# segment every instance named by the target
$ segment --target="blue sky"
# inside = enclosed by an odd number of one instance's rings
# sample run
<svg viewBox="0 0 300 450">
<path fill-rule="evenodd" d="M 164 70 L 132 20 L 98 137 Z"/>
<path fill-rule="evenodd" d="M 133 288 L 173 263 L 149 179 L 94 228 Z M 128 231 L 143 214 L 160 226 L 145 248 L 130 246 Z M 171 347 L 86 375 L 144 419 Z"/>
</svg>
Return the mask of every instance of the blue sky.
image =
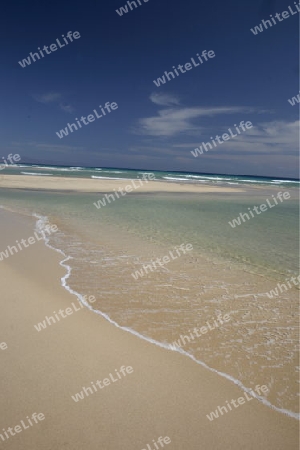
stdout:
<svg viewBox="0 0 300 450">
<path fill-rule="evenodd" d="M 299 94 L 299 12 L 256 35 L 249 31 L 264 19 L 295 6 L 293 0 L 256 0 L 245 2 L 235 0 L 202 2 L 195 0 L 150 0 L 120 17 L 115 10 L 126 4 L 125 0 L 52 2 L 48 5 L 30 0 L 26 2 L 11 1 L 1 13 L 1 78 L 2 82 L 0 136 L 0 156 L 19 152 L 23 162 L 30 162 L 105 167 L 118 167 L 220 173 L 298 177 L 298 105 L 291 106 L 287 100 Z M 211 136 L 220 135 L 241 121 L 251 121 L 254 128 L 196 158 L 190 152 Z M 55 134 L 78 117 L 87 116 L 106 102 L 116 102 L 119 107 L 110 114 L 61 139 Z M 174 66 L 189 62 L 204 50 L 214 50 L 215 57 L 159 87 L 152 82 Z M 45 45 L 49 46 L 69 31 L 78 31 L 82 37 L 23 68 L 17 63 Z"/>
</svg>

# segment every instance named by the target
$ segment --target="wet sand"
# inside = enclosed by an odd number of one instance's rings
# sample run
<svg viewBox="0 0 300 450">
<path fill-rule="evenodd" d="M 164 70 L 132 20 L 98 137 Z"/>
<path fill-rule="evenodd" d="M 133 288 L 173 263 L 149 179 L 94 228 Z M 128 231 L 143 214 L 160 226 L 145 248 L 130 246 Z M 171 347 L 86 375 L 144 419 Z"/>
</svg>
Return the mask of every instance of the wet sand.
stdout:
<svg viewBox="0 0 300 450">
<path fill-rule="evenodd" d="M 13 427 L 33 413 L 44 413 L 45 420 L 1 442 L 3 448 L 18 450 L 49 450 L 54 448 L 80 450 L 144 449 L 155 440 L 160 436 L 168 436 L 172 442 L 166 448 L 196 450 L 203 447 L 218 449 L 297 449 L 298 421 L 272 410 L 255 399 L 211 422 L 205 416 L 227 401 L 243 396 L 243 392 L 231 382 L 205 369 L 179 353 L 160 348 L 114 326 L 100 316 L 85 308 L 38 333 L 33 326 L 60 309 L 67 309 L 77 299 L 61 286 L 60 278 L 67 272 L 59 264 L 62 258 L 60 254 L 46 247 L 42 241 L 37 243 L 0 262 L 2 291 L 1 300 L 1 342 L 7 342 L 8 349 L 0 351 L 2 371 L 1 408 L 0 430 Z M 17 239 L 33 235 L 34 221 L 30 218 L 0 210 L 2 229 L 0 237 L 1 251 Z M 134 372 L 77 403 L 70 396 L 81 391 L 83 386 L 91 386 L 91 381 L 102 380 L 123 366 L 132 366 Z"/>
</svg>

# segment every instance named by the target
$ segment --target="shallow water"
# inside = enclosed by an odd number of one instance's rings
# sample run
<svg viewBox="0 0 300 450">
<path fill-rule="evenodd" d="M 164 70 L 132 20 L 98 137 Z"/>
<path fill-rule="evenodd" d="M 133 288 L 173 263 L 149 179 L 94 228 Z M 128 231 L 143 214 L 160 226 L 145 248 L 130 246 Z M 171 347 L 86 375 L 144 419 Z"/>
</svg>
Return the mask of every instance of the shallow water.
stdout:
<svg viewBox="0 0 300 450">
<path fill-rule="evenodd" d="M 249 207 L 260 204 L 277 192 L 275 187 L 261 190 L 246 187 L 245 193 L 221 194 L 131 194 L 100 209 L 92 205 L 104 194 L 56 193 L 1 190 L 0 204 L 27 213 L 35 212 L 46 216 L 61 229 L 51 237 L 50 244 L 73 258 L 68 263 L 73 268 L 67 284 L 84 295 L 95 295 L 98 301 L 94 306 L 122 326 L 129 327 L 144 336 L 162 343 L 169 344 L 216 318 L 218 314 L 229 314 L 230 321 L 185 343 L 182 348 L 196 359 L 242 383 L 249 388 L 264 384 L 271 388 L 267 400 L 278 408 L 297 412 L 297 341 L 298 325 L 297 318 L 298 290 L 294 286 L 272 300 L 266 295 L 277 283 L 298 274 L 298 201 L 296 192 L 291 188 L 292 198 L 233 229 L 227 223 Z M 193 250 L 135 281 L 132 273 L 151 261 L 169 254 L 170 250 L 184 243 L 193 244 Z"/>
</svg>

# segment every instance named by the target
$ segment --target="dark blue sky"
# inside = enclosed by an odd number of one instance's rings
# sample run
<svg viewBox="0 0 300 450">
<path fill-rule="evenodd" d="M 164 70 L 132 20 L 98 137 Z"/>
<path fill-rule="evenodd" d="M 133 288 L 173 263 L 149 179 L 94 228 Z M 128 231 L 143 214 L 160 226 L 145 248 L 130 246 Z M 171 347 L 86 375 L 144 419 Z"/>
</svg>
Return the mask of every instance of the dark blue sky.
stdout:
<svg viewBox="0 0 300 450">
<path fill-rule="evenodd" d="M 290 6 L 297 11 L 293 0 L 253 0 L 249 2 L 238 0 L 200 2 L 196 0 L 150 0 L 120 17 L 115 10 L 126 4 L 125 0 L 43 2 L 30 0 L 26 2 L 12 1 L 1 9 L 1 92 L 0 157 L 19 152 L 23 162 L 34 162 L 70 165 L 124 167 L 151 169 L 298 177 L 298 104 L 291 106 L 288 100 L 299 93 L 299 12 L 256 35 L 249 31 L 272 14 L 280 13 Z M 240 121 L 252 121 L 253 128 L 195 159 L 190 151 L 217 134 L 221 135 Z M 174 66 L 189 62 L 204 50 L 213 50 L 217 56 L 158 88 L 152 82 Z M 75 117 L 87 116 L 106 102 L 116 102 L 120 108 L 61 139 L 55 133 L 75 121 Z M 82 37 L 24 68 L 17 63 L 45 45 L 49 46 L 69 31 L 78 31 Z"/>
</svg>

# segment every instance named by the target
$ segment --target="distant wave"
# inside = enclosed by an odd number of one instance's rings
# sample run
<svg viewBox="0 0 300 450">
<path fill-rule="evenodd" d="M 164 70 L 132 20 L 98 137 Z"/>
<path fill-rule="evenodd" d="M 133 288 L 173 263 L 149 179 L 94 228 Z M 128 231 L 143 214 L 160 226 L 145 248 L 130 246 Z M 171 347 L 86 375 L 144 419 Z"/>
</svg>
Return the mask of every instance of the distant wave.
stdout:
<svg viewBox="0 0 300 450">
<path fill-rule="evenodd" d="M 124 179 L 126 180 L 127 178 L 120 178 L 112 177 L 108 177 L 102 176 L 104 177 L 98 176 L 93 176 L 92 174 L 91 178 L 96 179 L 104 179 L 119 180 L 124 180 Z"/>
<path fill-rule="evenodd" d="M 12 167 L 13 169 L 13 167 L 24 168 L 28 168 L 28 165 L 17 164 L 13 164 Z"/>
<path fill-rule="evenodd" d="M 274 183 L 274 181 L 273 180 L 269 181 L 253 180 L 241 179 L 237 180 L 243 182 L 247 183 L 262 184 L 277 184 L 279 183 Z"/>
<path fill-rule="evenodd" d="M 170 180 L 179 181 L 183 181 L 190 182 L 193 180 L 189 180 L 185 178 L 174 177 L 170 177 L 166 176 L 161 178 Z"/>
<path fill-rule="evenodd" d="M 286 180 L 273 180 L 274 184 L 276 181 L 276 183 L 280 182 L 278 183 L 298 183 L 299 185 L 300 181 Z"/>
<path fill-rule="evenodd" d="M 53 176 L 53 174 L 41 173 L 37 173 L 25 172 L 21 172 L 21 174 L 35 176 Z"/>
<path fill-rule="evenodd" d="M 187 178 L 205 179 L 208 180 L 218 180 L 227 181 L 231 181 L 235 178 L 227 178 L 219 177 L 215 176 L 215 177 L 204 176 L 196 175 L 198 176 L 192 175 L 186 175 Z"/>
<path fill-rule="evenodd" d="M 156 171 L 113 168 L 88 167 L 76 166 L 52 166 L 33 164 L 14 164 L 11 168 L 19 169 L 13 172 L 32 176 L 55 176 L 72 178 L 79 177 L 87 179 L 102 179 L 113 180 L 126 179 L 128 180 L 141 178 L 141 176 L 155 172 L 156 177 L 156 181 L 161 181 L 191 184 L 206 184 L 214 186 L 223 184 L 227 185 L 231 184 L 243 186 L 247 184 L 253 187 L 255 185 L 265 187 L 269 186 L 276 188 L 295 188 L 299 186 L 300 180 L 274 178 L 266 176 L 236 175 L 222 174 L 203 174 L 195 172 L 166 171 L 154 170 Z M 26 172 L 21 172 L 21 169 L 26 169 Z M 8 175 L 14 173 L 7 171 Z M 242 178 L 248 176 L 250 178 Z"/>
<path fill-rule="evenodd" d="M 190 179 L 186 178 L 176 177 L 164 176 L 166 177 L 162 177 L 162 179 L 172 181 L 183 181 L 187 183 L 188 184 L 195 184 L 204 183 L 209 180 L 201 179 Z M 159 181 L 159 178 L 158 179 Z"/>
<path fill-rule="evenodd" d="M 46 169 L 56 171 L 63 171 L 70 172 L 82 170 L 86 170 L 86 169 L 79 167 L 73 167 L 65 168 L 57 167 L 45 166 L 41 167 L 39 166 L 35 166 L 38 167 L 40 169 Z"/>
<path fill-rule="evenodd" d="M 127 171 L 116 171 L 110 170 L 100 169 L 104 172 L 109 173 L 127 173 Z"/>
</svg>

